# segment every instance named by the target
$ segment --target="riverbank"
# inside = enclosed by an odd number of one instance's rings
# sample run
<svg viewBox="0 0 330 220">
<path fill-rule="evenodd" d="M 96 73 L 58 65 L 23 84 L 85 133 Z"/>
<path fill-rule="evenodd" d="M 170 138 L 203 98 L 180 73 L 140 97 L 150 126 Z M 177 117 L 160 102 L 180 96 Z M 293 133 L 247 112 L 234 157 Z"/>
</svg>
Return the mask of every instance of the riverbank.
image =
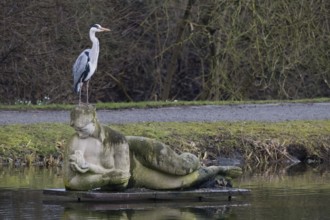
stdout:
<svg viewBox="0 0 330 220">
<path fill-rule="evenodd" d="M 157 139 L 169 145 L 178 152 L 183 152 L 187 151 L 198 155 L 206 163 L 221 163 L 217 158 L 235 158 L 250 164 L 292 163 L 297 161 L 301 161 L 309 163 L 321 163 L 330 161 L 330 120 L 302 120 L 298 121 L 272 122 L 243 121 L 239 122 L 154 122 L 119 124 L 112 124 L 111 127 L 127 135 L 143 136 Z M 61 149 L 66 146 L 70 138 L 74 133 L 73 129 L 67 124 L 61 123 L 35 123 L 37 124 L 19 125 L 4 125 L 0 127 L 0 162 L 19 165 L 31 165 L 56 166 L 61 164 Z"/>
</svg>

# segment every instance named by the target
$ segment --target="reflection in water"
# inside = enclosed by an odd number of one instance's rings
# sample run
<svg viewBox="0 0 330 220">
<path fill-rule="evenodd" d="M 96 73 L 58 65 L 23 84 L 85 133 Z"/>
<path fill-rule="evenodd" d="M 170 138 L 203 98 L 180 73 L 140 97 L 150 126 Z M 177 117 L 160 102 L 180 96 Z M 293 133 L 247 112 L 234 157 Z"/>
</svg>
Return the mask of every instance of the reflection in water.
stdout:
<svg viewBox="0 0 330 220">
<path fill-rule="evenodd" d="M 324 165 L 315 167 L 300 163 L 293 166 L 284 167 L 277 165 L 279 166 L 257 167 L 260 169 L 247 170 L 241 178 L 239 187 L 243 188 L 256 189 L 263 189 L 267 188 L 274 189 L 282 188 L 299 190 L 302 189 L 323 189 L 330 190 L 330 172 L 328 165 Z"/>
<path fill-rule="evenodd" d="M 135 204 L 130 204 L 123 208 L 118 208 L 118 205 L 100 204 L 85 204 L 81 205 L 77 203 L 68 207 L 64 210 L 63 219 L 71 219 L 69 220 L 78 219 L 120 219 L 127 220 L 125 219 L 140 220 L 151 219 L 155 220 L 166 219 L 185 219 L 189 220 L 194 219 L 226 219 L 232 215 L 230 208 L 232 204 L 222 205 L 214 203 L 210 204 L 201 202 L 186 204 L 181 202 L 176 204 L 170 203 L 144 203 L 139 205 Z"/>
<path fill-rule="evenodd" d="M 63 184 L 63 181 L 61 177 L 61 169 L 57 167 L 49 168 L 39 167 L 35 166 L 29 167 L 24 167 L 4 166 L 0 166 L 0 188 L 10 188 L 14 189 L 21 188 L 35 189 L 52 188 L 62 188 Z"/>
<path fill-rule="evenodd" d="M 297 165 L 284 168 L 279 166 L 267 167 L 262 168 L 256 171 L 247 172 L 242 178 L 240 187 L 245 187 L 252 190 L 252 195 L 250 199 L 251 207 L 247 210 L 236 209 L 238 215 L 245 215 L 247 219 L 330 219 L 330 208 L 328 204 L 330 204 L 330 178 L 329 167 L 325 166 L 312 167 L 305 164 L 297 164 Z"/>
<path fill-rule="evenodd" d="M 61 171 L 57 169 L 33 168 L 12 168 L 0 167 L 0 215 L 2 219 L 271 219 L 328 219 L 330 215 L 330 175 L 328 167 L 311 167 L 307 165 L 299 165 L 285 168 L 281 167 L 263 167 L 258 170 L 247 170 L 242 177 L 234 182 L 235 186 L 251 189 L 253 193 L 249 196 L 233 198 L 232 202 L 223 201 L 186 203 L 181 201 L 171 202 L 151 202 L 122 204 L 114 203 L 76 202 L 63 198 L 44 196 L 41 190 L 45 188 L 63 188 Z"/>
<path fill-rule="evenodd" d="M 58 205 L 50 204 L 46 205 L 42 203 L 43 196 L 41 190 L 9 189 L 0 189 L 0 218 L 3 219 L 60 219 L 62 212 L 63 214 L 64 208 Z"/>
<path fill-rule="evenodd" d="M 211 203 L 203 202 L 187 203 L 179 202 L 180 203 L 151 202 L 124 204 L 117 204 L 86 202 L 69 201 L 54 199 L 49 200 L 44 197 L 41 190 L 7 190 L 0 190 L 0 213 L 1 219 L 62 219 L 69 220 L 92 219 L 120 219 L 124 220 L 129 219 L 152 219 L 154 220 L 161 219 L 226 219 L 235 215 L 231 209 L 245 204 L 238 203 L 220 202 Z"/>
</svg>

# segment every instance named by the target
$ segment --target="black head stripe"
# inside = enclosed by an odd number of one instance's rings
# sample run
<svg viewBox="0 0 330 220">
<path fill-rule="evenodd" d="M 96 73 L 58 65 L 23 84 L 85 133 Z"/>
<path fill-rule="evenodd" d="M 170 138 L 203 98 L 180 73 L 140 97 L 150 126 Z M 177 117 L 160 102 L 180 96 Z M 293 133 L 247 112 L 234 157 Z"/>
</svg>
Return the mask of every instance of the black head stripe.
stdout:
<svg viewBox="0 0 330 220">
<path fill-rule="evenodd" d="M 91 24 L 91 29 L 92 27 L 96 28 L 100 28 L 100 25 L 98 24 L 93 24 L 92 26 Z"/>
</svg>

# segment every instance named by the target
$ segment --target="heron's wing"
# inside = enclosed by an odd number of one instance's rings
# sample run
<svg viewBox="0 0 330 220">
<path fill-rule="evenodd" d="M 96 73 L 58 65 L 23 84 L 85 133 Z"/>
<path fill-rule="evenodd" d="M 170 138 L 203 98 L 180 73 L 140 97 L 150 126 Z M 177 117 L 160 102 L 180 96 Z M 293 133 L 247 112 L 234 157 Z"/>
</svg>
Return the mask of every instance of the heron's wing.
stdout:
<svg viewBox="0 0 330 220">
<path fill-rule="evenodd" d="M 82 78 L 84 73 L 88 67 L 89 57 L 89 55 L 90 49 L 86 49 L 79 55 L 73 66 L 72 72 L 74 80 L 74 88 L 78 93 L 80 88 L 77 88 L 78 81 L 79 83 L 81 79 Z"/>
</svg>

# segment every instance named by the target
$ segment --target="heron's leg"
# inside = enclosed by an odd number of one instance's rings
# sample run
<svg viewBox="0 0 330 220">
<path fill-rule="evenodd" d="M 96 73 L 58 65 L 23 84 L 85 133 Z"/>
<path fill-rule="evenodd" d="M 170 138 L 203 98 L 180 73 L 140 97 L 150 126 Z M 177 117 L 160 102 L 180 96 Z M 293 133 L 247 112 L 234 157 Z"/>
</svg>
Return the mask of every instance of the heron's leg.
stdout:
<svg viewBox="0 0 330 220">
<path fill-rule="evenodd" d="M 81 95 L 82 85 L 83 87 L 82 79 L 79 84 L 80 89 L 79 92 L 79 101 L 78 105 L 81 105 Z"/>
<path fill-rule="evenodd" d="M 87 100 L 86 104 L 89 104 L 89 89 L 88 91 L 89 87 L 89 81 L 88 79 L 86 86 L 87 91 L 87 95 L 86 98 L 87 96 L 86 100 Z"/>
</svg>

